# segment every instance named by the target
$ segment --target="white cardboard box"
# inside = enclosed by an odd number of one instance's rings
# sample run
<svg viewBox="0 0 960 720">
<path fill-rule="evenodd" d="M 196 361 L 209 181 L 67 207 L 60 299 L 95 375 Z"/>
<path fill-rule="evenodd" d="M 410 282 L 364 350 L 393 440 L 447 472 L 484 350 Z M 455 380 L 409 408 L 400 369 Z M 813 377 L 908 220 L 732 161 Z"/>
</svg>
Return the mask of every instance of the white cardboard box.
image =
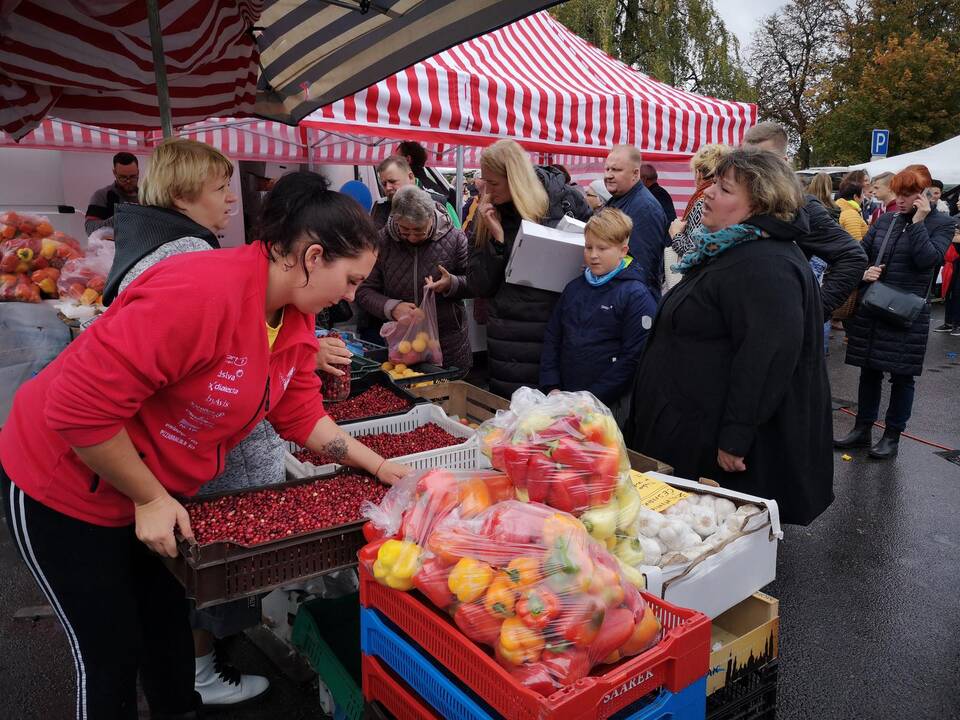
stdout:
<svg viewBox="0 0 960 720">
<path fill-rule="evenodd" d="M 586 222 L 581 221 L 571 216 L 566 215 L 561 218 L 556 227 L 559 230 L 572 233 L 583 234 L 585 233 Z"/>
<path fill-rule="evenodd" d="M 583 254 L 584 246 L 584 234 L 561 231 L 524 220 L 515 240 L 505 274 L 506 282 L 513 284 L 557 292 L 561 292 L 569 282 L 583 272 L 584 266 Z"/>
<path fill-rule="evenodd" d="M 655 472 L 647 472 L 648 476 L 656 478 L 681 489 L 728 498 L 737 504 L 751 503 L 766 509 L 767 513 L 756 521 L 747 524 L 744 534 L 732 541 L 716 554 L 706 556 L 693 563 L 666 567 L 642 566 L 637 568 L 646 576 L 648 591 L 682 607 L 698 610 L 713 618 L 746 599 L 775 579 L 778 541 L 784 536 L 780 526 L 777 502 Z"/>
</svg>

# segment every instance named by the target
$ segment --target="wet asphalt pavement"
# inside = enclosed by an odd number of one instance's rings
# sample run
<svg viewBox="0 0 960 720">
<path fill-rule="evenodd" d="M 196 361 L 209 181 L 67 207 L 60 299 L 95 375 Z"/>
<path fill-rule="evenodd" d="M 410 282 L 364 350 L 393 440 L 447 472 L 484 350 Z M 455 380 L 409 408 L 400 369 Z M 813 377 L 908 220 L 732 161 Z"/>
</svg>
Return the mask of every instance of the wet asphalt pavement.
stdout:
<svg viewBox="0 0 960 720">
<path fill-rule="evenodd" d="M 854 451 L 849 462 L 835 454 L 835 504 L 809 528 L 787 527 L 779 553 L 778 578 L 766 591 L 781 600 L 779 720 L 885 719 L 948 720 L 960 717 L 960 467 L 935 454 L 939 449 L 904 437 L 897 460 L 883 463 L 866 458 L 866 451 Z M 0 531 L 0 566 L 4 579 L 0 586 L 0 719 L 58 720 L 73 717 L 73 667 L 64 636 L 54 619 L 14 619 L 17 609 L 42 604 L 41 596 L 13 549 L 5 528 Z M 960 339 L 931 333 L 924 374 L 918 380 L 914 414 L 907 431 L 924 440 L 951 448 L 960 448 L 960 357 Z M 222 720 L 272 719 L 305 720 L 322 717 L 314 685 L 288 681 L 250 641 L 240 637 L 230 650 L 242 670 L 269 675 L 274 685 L 263 700 L 245 708 L 213 715 Z M 858 370 L 844 365 L 841 332 L 831 340 L 830 373 L 834 398 L 855 403 Z M 846 432 L 852 425 L 852 416 L 835 412 L 835 432 Z M 932 326 L 942 323 L 942 306 L 935 305 Z"/>
</svg>

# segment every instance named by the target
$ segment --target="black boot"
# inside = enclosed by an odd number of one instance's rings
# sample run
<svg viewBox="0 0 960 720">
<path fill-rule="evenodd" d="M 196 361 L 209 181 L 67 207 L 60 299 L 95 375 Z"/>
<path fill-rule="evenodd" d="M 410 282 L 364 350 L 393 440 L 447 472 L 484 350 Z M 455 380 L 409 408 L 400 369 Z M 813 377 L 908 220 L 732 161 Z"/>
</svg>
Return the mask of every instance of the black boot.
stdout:
<svg viewBox="0 0 960 720">
<path fill-rule="evenodd" d="M 898 454 L 898 448 L 901 431 L 886 428 L 880 441 L 870 449 L 868 454 L 871 458 L 880 459 L 888 459 L 894 457 Z"/>
<path fill-rule="evenodd" d="M 835 448 L 842 449 L 864 447 L 870 447 L 872 443 L 872 422 L 862 422 L 858 420 L 855 424 L 853 429 L 845 436 L 838 439 L 834 439 L 833 444 Z"/>
</svg>

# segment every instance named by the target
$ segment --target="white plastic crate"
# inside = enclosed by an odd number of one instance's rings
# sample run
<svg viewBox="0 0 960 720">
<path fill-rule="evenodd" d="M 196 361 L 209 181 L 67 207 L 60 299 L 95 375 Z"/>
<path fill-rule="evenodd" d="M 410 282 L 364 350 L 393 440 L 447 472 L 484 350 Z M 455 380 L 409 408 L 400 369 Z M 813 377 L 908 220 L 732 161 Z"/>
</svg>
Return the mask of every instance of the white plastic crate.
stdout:
<svg viewBox="0 0 960 720">
<path fill-rule="evenodd" d="M 418 469 L 445 467 L 453 469 L 473 469 L 490 467 L 488 460 L 480 451 L 475 430 L 449 418 L 440 406 L 430 404 L 416 405 L 406 414 L 342 425 L 341 429 L 353 437 L 379 433 L 402 433 L 414 430 L 432 422 L 451 434 L 465 439 L 462 444 L 397 457 L 392 459 Z M 320 466 L 297 460 L 292 453 L 302 449 L 294 443 L 288 441 L 285 459 L 286 470 L 290 476 L 298 478 L 318 477 L 335 472 L 341 466 L 333 463 Z"/>
</svg>

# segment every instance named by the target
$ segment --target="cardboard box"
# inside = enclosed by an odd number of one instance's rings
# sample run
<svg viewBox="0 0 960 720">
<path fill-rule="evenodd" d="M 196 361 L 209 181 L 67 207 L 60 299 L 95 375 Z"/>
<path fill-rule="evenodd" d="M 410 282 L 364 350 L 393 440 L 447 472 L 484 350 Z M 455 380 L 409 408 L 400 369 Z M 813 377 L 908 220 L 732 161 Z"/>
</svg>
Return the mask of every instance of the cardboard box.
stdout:
<svg viewBox="0 0 960 720">
<path fill-rule="evenodd" d="M 711 652 L 707 681 L 707 696 L 772 661 L 778 657 L 779 623 L 779 604 L 777 599 L 763 593 L 758 592 L 715 618 L 712 625 Z"/>
<path fill-rule="evenodd" d="M 556 227 L 559 230 L 579 234 L 584 234 L 585 232 L 586 223 L 570 216 L 566 215 L 561 218 Z"/>
<path fill-rule="evenodd" d="M 583 257 L 584 243 L 584 234 L 567 232 L 523 220 L 514 243 L 505 273 L 506 282 L 513 284 L 557 292 L 561 292 L 569 282 L 582 273 L 585 266 Z"/>
<path fill-rule="evenodd" d="M 750 520 L 744 533 L 715 554 L 707 555 L 692 563 L 667 567 L 643 566 L 637 568 L 645 575 L 648 591 L 682 607 L 698 610 L 713 618 L 749 597 L 775 579 L 778 541 L 782 538 L 777 501 L 765 499 L 663 474 L 659 472 L 646 473 L 680 489 L 727 498 L 738 504 L 751 503 L 767 509 L 766 517 Z"/>
</svg>

